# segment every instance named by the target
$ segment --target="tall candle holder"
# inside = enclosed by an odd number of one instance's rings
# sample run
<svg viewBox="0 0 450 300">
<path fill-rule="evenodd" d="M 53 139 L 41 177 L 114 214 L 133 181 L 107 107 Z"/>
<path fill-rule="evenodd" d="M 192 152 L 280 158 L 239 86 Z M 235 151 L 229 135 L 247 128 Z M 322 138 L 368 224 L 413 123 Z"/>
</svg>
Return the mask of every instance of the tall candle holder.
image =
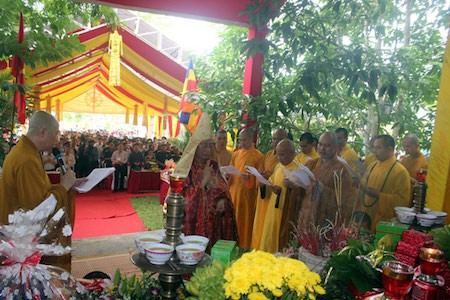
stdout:
<svg viewBox="0 0 450 300">
<path fill-rule="evenodd" d="M 182 227 L 182 221 L 184 214 L 184 209 L 185 203 L 184 198 L 181 194 L 182 190 L 186 177 L 182 175 L 178 174 L 170 174 L 170 181 L 171 191 L 169 195 L 166 200 L 167 208 L 165 228 L 166 228 L 166 236 L 163 241 L 164 243 L 172 245 L 174 247 L 182 243 L 180 236 Z M 177 260 L 176 253 L 172 256 L 171 261 Z"/>
<path fill-rule="evenodd" d="M 414 193 L 413 197 L 414 211 L 419 214 L 424 212 L 425 202 L 426 196 L 427 184 L 426 183 L 421 181 L 417 181 L 414 185 Z"/>
<path fill-rule="evenodd" d="M 205 266 L 211 264 L 211 258 L 207 255 L 196 265 L 189 265 L 181 264 L 175 250 L 172 256 L 164 265 L 156 265 L 152 264 L 146 259 L 144 255 L 138 252 L 132 254 L 131 261 L 136 265 L 142 269 L 154 272 L 159 273 L 159 280 L 162 288 L 161 293 L 162 299 L 174 299 L 178 296 L 176 290 L 182 283 L 182 275 L 193 273 L 198 266 Z M 181 193 L 183 188 L 186 177 L 179 174 L 170 174 L 170 181 L 171 191 L 166 200 L 167 208 L 165 227 L 166 231 L 166 235 L 162 242 L 170 245 L 174 247 L 182 243 L 181 237 L 182 221 L 184 214 L 184 209 L 185 203 L 184 198 Z"/>
</svg>

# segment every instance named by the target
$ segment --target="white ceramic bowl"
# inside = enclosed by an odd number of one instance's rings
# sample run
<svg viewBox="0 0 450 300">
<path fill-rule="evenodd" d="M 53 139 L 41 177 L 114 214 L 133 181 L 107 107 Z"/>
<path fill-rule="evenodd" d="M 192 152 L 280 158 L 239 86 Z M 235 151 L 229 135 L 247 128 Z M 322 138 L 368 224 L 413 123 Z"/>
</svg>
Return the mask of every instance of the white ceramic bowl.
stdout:
<svg viewBox="0 0 450 300">
<path fill-rule="evenodd" d="M 206 248 L 209 242 L 209 239 L 206 237 L 198 235 L 189 235 L 187 236 L 181 237 L 182 240 L 184 244 L 198 244 L 202 245 Z"/>
<path fill-rule="evenodd" d="M 424 213 L 425 211 L 427 213 L 431 211 L 431 209 L 424 207 L 423 211 L 424 209 Z"/>
<path fill-rule="evenodd" d="M 145 254 L 147 259 L 153 264 L 158 265 L 163 265 L 169 260 L 173 253 L 174 249 L 174 247 L 170 245 L 161 243 L 152 243 L 154 244 L 146 245 L 145 248 Z"/>
<path fill-rule="evenodd" d="M 446 212 L 436 211 L 432 211 L 428 212 L 428 214 L 436 216 L 438 218 L 435 220 L 435 224 L 443 224 L 447 216 L 447 214 Z"/>
<path fill-rule="evenodd" d="M 134 238 L 136 246 L 140 251 L 140 252 L 144 254 L 145 252 L 144 248 L 144 244 L 159 243 L 163 240 L 163 236 L 162 238 L 160 235 L 148 232 L 146 233 L 142 233 L 135 236 Z"/>
<path fill-rule="evenodd" d="M 206 246 L 204 246 L 201 244 L 195 244 L 185 243 L 187 244 L 182 244 L 178 246 L 175 248 L 178 256 L 181 262 L 182 263 L 188 265 L 194 265 L 198 263 L 203 257 L 205 253 Z"/>
<path fill-rule="evenodd" d="M 401 210 L 397 210 L 396 213 L 397 218 L 401 223 L 410 224 L 412 223 L 416 216 L 417 215 L 413 212 L 405 211 Z"/>
<path fill-rule="evenodd" d="M 417 214 L 416 216 L 421 226 L 428 227 L 432 226 L 435 222 L 437 218 L 436 216 L 429 214 Z"/>
<path fill-rule="evenodd" d="M 398 206 L 394 208 L 395 212 L 399 211 L 403 211 L 412 212 L 414 211 L 414 208 L 399 206 Z"/>
</svg>

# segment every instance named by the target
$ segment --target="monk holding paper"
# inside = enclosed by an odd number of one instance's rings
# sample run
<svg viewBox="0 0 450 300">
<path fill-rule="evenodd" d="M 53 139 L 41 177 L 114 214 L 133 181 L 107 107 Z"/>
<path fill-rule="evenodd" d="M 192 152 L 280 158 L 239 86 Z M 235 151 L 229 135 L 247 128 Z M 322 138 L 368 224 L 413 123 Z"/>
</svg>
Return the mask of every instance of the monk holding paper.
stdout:
<svg viewBox="0 0 450 300">
<path fill-rule="evenodd" d="M 241 148 L 233 153 L 230 165 L 234 166 L 242 173 L 239 175 L 230 175 L 229 180 L 230 192 L 235 210 L 239 240 L 239 247 L 249 249 L 251 245 L 253 223 L 256 207 L 257 188 L 256 179 L 253 175 L 248 174 L 245 168 L 247 166 L 252 166 L 261 171 L 264 155 L 253 146 L 252 141 L 253 133 L 248 129 L 243 129 L 239 135 L 239 141 Z"/>
<path fill-rule="evenodd" d="M 305 166 L 308 167 L 315 177 L 311 185 L 307 187 L 304 191 L 299 221 L 302 226 L 318 225 L 322 226 L 326 224 L 327 220 L 334 222 L 337 216 L 342 220 L 345 220 L 352 205 L 352 182 L 350 174 L 346 166 L 336 158 L 339 150 L 338 141 L 336 135 L 331 132 L 327 132 L 320 137 L 318 144 L 318 152 L 321 157 L 308 162 Z"/>
<path fill-rule="evenodd" d="M 272 253 L 280 251 L 287 246 L 294 224 L 297 222 L 299 210 L 301 206 L 299 199 L 301 188 L 293 186 L 287 186 L 284 179 L 286 170 L 291 171 L 300 169 L 300 165 L 294 161 L 296 154 L 295 143 L 288 139 L 283 139 L 276 147 L 277 156 L 280 162 L 276 165 L 273 173 L 269 180 L 272 185 L 268 198 L 268 204 L 262 228 L 258 229 L 262 231 L 261 240 L 258 249 Z"/>
</svg>

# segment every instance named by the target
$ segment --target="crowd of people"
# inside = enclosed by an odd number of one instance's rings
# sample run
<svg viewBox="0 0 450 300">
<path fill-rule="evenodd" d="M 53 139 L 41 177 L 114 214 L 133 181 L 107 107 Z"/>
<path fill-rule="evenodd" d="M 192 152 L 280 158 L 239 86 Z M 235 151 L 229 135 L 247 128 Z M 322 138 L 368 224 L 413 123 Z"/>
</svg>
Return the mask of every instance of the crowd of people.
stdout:
<svg viewBox="0 0 450 300">
<path fill-rule="evenodd" d="M 165 168 L 165 161 L 171 159 L 175 162 L 179 160 L 181 156 L 180 150 L 174 145 L 170 144 L 166 138 L 156 139 L 151 139 L 119 137 L 103 132 L 73 132 L 69 131 L 61 134 L 59 139 L 55 145 L 60 151 L 67 167 L 71 168 L 75 173 L 77 177 L 85 177 L 89 175 L 93 169 L 101 167 L 115 167 L 115 172 L 114 191 L 124 191 L 124 185 L 125 179 L 128 175 L 130 169 L 139 170 L 161 170 Z M 42 152 L 42 160 L 46 171 L 53 171 L 58 170 L 59 166 L 55 157 L 51 150 Z"/>
<path fill-rule="evenodd" d="M 363 225 L 373 231 L 377 222 L 390 220 L 394 215 L 394 206 L 411 206 L 412 190 L 418 170 L 427 168 L 427 161 L 420 150 L 418 138 L 413 134 L 405 135 L 402 145 L 406 155 L 399 162 L 395 154 L 396 147 L 394 139 L 388 135 L 382 135 L 371 138 L 371 154 L 362 161 L 348 143 L 348 131 L 344 128 L 338 128 L 333 132 L 324 132 L 318 139 L 308 132 L 302 134 L 298 142 L 292 141 L 286 129 L 280 128 L 273 130 L 271 143 L 272 149 L 265 154 L 256 149 L 253 140 L 254 134 L 251 129 L 243 129 L 238 136 L 239 147 L 233 151 L 227 149 L 227 132 L 222 130 L 213 133 L 211 121 L 205 113 L 183 153 L 165 139 L 120 138 L 92 133 L 66 132 L 58 138 L 58 123 L 52 115 L 40 110 L 31 117 L 28 131 L 12 149 L 6 158 L 0 183 L 0 224 L 6 224 L 8 214 L 19 208 L 32 209 L 50 194 L 54 194 L 60 207 L 66 207 L 72 223 L 74 212 L 73 187 L 81 184 L 92 169 L 99 167 L 115 167 L 114 191 L 121 191 L 128 167 L 139 170 L 149 168 L 164 170 L 167 159 L 177 162 L 175 172 L 186 176 L 183 192 L 186 204 L 183 225 L 183 233 L 208 236 L 211 247 L 218 239 L 237 240 L 240 247 L 247 249 L 258 249 L 270 252 L 280 251 L 287 245 L 294 226 L 324 225 L 327 221 L 338 217 L 345 222 L 350 222 L 353 215 L 365 221 Z M 69 171 L 62 175 L 60 184 L 52 185 L 45 171 L 58 169 L 58 165 L 52 154 L 52 147 L 59 147 Z M 303 186 L 287 178 L 286 170 L 291 172 L 305 167 L 314 175 L 307 186 Z M 248 170 L 248 166 L 256 168 L 269 183 L 262 184 Z M 67 259 L 56 264 L 70 270 Z M 223 166 L 233 166 L 236 172 L 224 171 Z"/>
</svg>

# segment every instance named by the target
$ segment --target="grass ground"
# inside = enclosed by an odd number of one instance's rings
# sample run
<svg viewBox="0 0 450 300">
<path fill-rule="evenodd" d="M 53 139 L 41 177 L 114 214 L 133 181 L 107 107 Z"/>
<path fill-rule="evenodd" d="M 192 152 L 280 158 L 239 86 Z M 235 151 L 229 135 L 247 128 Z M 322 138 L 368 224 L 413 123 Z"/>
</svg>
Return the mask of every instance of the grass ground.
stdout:
<svg viewBox="0 0 450 300">
<path fill-rule="evenodd" d="M 159 197 L 138 197 L 134 198 L 130 198 L 130 201 L 136 211 L 148 230 L 155 230 L 162 229 L 165 221 L 163 217 L 162 208 L 160 201 Z"/>
</svg>

